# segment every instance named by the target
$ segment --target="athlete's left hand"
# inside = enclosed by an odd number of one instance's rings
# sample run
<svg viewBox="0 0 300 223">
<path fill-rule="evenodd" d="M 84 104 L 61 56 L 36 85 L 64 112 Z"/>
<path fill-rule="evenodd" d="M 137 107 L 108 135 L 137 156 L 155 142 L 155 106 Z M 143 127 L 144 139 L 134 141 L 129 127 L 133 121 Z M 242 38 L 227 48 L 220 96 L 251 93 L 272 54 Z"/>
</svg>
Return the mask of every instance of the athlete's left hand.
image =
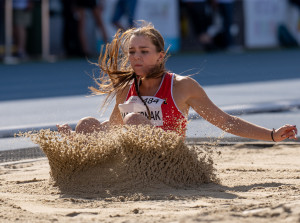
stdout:
<svg viewBox="0 0 300 223">
<path fill-rule="evenodd" d="M 285 125 L 275 130 L 273 136 L 275 141 L 278 142 L 282 141 L 286 139 L 292 139 L 296 140 L 297 138 L 298 131 L 296 127 L 296 125 Z"/>
</svg>

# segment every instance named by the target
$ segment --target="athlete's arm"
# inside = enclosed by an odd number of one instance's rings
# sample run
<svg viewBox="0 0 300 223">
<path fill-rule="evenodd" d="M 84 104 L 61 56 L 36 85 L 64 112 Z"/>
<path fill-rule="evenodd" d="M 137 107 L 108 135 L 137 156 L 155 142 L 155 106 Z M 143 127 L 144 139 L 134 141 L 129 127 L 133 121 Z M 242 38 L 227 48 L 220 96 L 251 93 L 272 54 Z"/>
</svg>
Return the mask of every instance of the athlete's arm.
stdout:
<svg viewBox="0 0 300 223">
<path fill-rule="evenodd" d="M 121 125 L 123 124 L 123 120 L 120 113 L 118 106 L 119 102 L 118 104 L 117 102 L 112 112 L 110 117 L 109 122 L 111 126 L 117 125 Z"/>
<path fill-rule="evenodd" d="M 122 90 L 116 94 L 116 103 L 112 112 L 110 116 L 110 117 L 109 121 L 110 125 L 123 125 L 123 121 L 118 105 L 122 103 L 124 103 L 125 100 L 129 89 L 129 86 Z"/>
<path fill-rule="evenodd" d="M 223 111 L 212 102 L 207 95 L 203 89 L 196 81 L 191 78 L 187 77 L 182 82 L 183 89 L 185 89 L 183 92 L 186 98 L 186 103 L 190 106 L 202 117 L 214 125 L 227 132 L 239 136 L 259 140 L 272 141 L 271 134 L 272 130 L 250 123 L 242 119 L 228 114 Z M 285 125 L 275 131 L 274 136 L 275 141 L 281 141 L 287 138 L 291 138 L 296 139 L 297 130 L 295 126 L 289 125 Z"/>
</svg>

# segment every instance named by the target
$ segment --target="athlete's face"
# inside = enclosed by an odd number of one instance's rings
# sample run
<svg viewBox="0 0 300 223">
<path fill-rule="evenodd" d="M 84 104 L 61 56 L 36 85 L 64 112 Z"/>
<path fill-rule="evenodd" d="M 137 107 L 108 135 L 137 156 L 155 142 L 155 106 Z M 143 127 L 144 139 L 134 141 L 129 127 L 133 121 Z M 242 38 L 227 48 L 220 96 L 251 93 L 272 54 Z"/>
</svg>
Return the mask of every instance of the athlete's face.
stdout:
<svg viewBox="0 0 300 223">
<path fill-rule="evenodd" d="M 132 67 L 136 74 L 143 77 L 147 75 L 151 69 L 152 68 L 161 62 L 163 58 L 163 52 L 157 52 L 157 51 L 156 47 L 148 37 L 144 36 L 133 36 L 130 38 L 129 45 L 129 60 Z"/>
</svg>

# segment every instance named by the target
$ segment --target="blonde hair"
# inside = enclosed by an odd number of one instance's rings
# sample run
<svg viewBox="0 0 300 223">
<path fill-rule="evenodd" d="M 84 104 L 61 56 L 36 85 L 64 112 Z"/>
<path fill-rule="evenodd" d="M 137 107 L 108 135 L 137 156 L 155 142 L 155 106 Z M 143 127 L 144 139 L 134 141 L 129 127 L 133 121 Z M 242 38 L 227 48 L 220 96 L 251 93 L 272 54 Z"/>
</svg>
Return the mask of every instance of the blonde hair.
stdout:
<svg viewBox="0 0 300 223">
<path fill-rule="evenodd" d="M 93 87 L 89 87 L 93 94 L 107 94 L 106 98 L 103 105 L 107 104 L 116 94 L 118 92 L 123 89 L 134 79 L 136 83 L 136 75 L 129 62 L 129 41 L 132 36 L 144 36 L 149 38 L 156 48 L 157 52 L 164 52 L 164 57 L 161 63 L 151 69 L 145 78 L 161 78 L 166 71 L 165 66 L 167 55 L 167 49 L 165 52 L 165 47 L 164 40 L 161 34 L 154 27 L 151 23 L 147 23 L 143 22 L 142 26 L 137 28 L 133 28 L 129 29 L 122 33 L 121 29 L 115 34 L 114 38 L 111 43 L 106 44 L 104 52 L 103 46 L 98 61 L 98 66 L 100 70 L 99 78 L 94 76 L 94 80 L 98 88 Z"/>
</svg>

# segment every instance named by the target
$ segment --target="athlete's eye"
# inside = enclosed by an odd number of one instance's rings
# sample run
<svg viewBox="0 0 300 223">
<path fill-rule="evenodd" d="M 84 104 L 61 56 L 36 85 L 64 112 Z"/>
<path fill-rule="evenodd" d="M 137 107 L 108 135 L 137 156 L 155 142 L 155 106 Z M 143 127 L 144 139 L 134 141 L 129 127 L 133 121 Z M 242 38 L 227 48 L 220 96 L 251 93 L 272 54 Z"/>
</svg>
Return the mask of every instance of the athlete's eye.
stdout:
<svg viewBox="0 0 300 223">
<path fill-rule="evenodd" d="M 147 51 L 142 51 L 141 50 L 142 54 L 147 54 L 149 52 Z"/>
<path fill-rule="evenodd" d="M 136 52 L 134 51 L 129 51 L 129 54 L 132 55 Z"/>
</svg>

